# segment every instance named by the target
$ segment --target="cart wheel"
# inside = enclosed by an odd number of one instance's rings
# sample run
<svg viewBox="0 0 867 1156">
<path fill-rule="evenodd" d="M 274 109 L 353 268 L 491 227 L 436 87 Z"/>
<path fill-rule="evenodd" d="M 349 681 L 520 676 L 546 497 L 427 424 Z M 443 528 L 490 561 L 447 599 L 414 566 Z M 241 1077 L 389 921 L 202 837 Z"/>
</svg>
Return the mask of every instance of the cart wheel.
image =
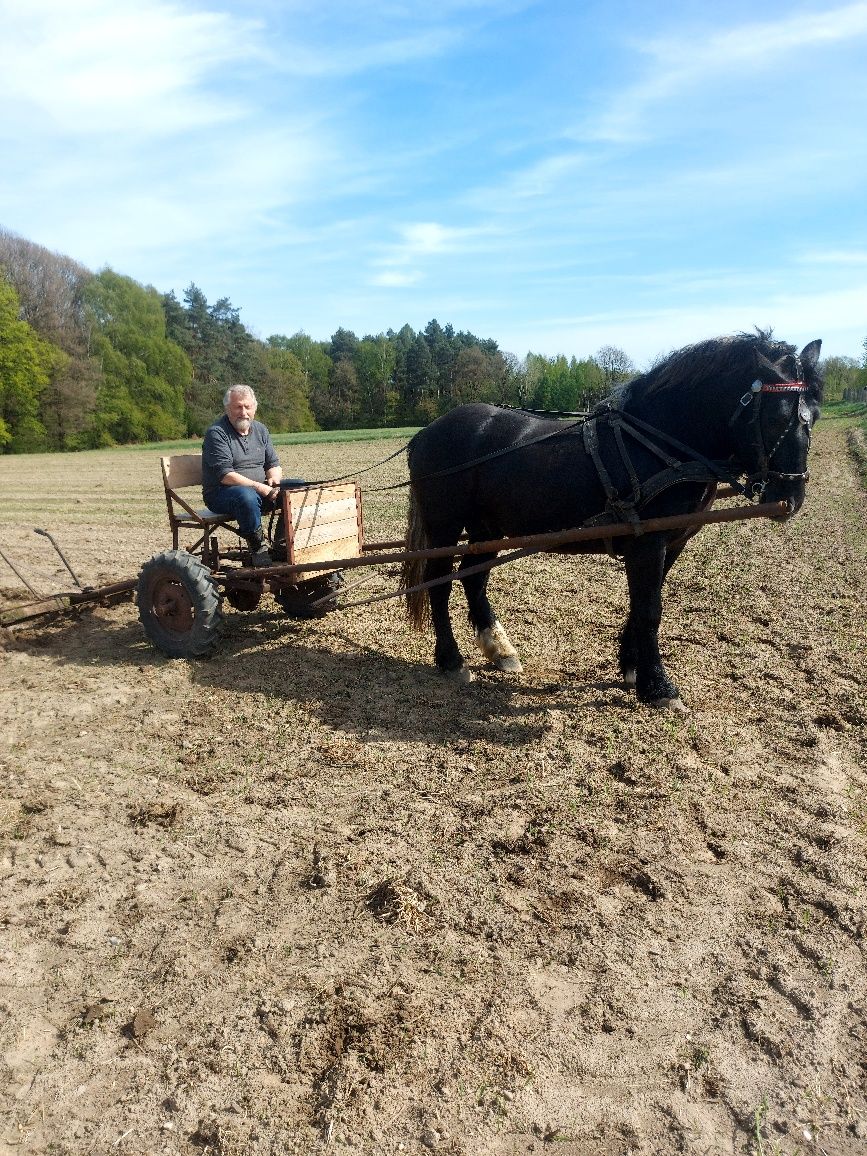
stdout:
<svg viewBox="0 0 867 1156">
<path fill-rule="evenodd" d="M 254 590 L 229 586 L 225 591 L 225 598 L 235 610 L 247 612 L 254 610 L 258 606 L 263 593 L 262 589 Z"/>
<path fill-rule="evenodd" d="M 319 618 L 336 608 L 338 593 L 343 584 L 342 572 L 337 571 L 324 575 L 318 575 L 300 583 L 284 585 L 273 593 L 278 604 L 289 617 L 303 619 Z M 317 606 L 311 604 L 329 595 L 329 600 Z"/>
<path fill-rule="evenodd" d="M 143 565 L 138 578 L 137 597 L 140 618 L 147 636 L 154 646 L 170 657 L 198 657 L 210 653 L 217 645 L 224 620 L 222 610 L 222 594 L 209 572 L 196 558 L 182 550 L 170 550 L 155 556 Z"/>
</svg>

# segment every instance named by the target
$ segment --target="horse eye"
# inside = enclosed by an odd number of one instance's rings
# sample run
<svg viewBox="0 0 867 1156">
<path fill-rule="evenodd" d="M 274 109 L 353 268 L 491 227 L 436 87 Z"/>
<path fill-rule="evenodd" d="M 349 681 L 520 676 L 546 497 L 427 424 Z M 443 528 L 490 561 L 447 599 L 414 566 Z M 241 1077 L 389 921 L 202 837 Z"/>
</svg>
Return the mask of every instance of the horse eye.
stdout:
<svg viewBox="0 0 867 1156">
<path fill-rule="evenodd" d="M 801 423 L 810 427 L 813 423 L 813 416 L 810 408 L 803 397 L 799 398 L 798 411 L 798 418 Z"/>
</svg>

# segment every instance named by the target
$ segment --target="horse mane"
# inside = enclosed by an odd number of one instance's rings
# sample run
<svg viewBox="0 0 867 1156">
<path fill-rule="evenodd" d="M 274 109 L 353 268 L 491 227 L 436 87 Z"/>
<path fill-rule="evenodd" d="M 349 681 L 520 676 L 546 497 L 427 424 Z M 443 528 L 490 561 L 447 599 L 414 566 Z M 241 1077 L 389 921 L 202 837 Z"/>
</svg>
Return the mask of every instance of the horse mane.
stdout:
<svg viewBox="0 0 867 1156">
<path fill-rule="evenodd" d="M 711 339 L 690 345 L 672 353 L 648 371 L 634 378 L 614 392 L 611 399 L 617 404 L 630 400 L 651 401 L 663 393 L 689 391 L 699 381 L 716 380 L 722 388 L 728 380 L 742 381 L 745 375 L 760 375 L 763 363 L 772 368 L 779 367 L 780 372 L 792 379 L 799 375 L 799 365 L 795 345 L 774 339 L 772 330 L 763 331 L 757 328 L 754 334 L 744 333 Z M 805 365 L 803 369 L 810 393 L 818 398 L 820 394 L 820 378 Z"/>
</svg>

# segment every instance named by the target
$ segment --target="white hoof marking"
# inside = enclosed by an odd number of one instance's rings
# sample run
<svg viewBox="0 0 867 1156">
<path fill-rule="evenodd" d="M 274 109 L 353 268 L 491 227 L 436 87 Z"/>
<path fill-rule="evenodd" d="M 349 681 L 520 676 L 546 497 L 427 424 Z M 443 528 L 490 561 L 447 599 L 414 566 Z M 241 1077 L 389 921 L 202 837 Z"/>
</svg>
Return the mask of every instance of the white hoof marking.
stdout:
<svg viewBox="0 0 867 1156">
<path fill-rule="evenodd" d="M 476 641 L 486 658 L 498 669 L 505 672 L 514 673 L 521 673 L 523 668 L 516 651 L 499 621 L 495 621 L 492 626 L 476 633 Z"/>
<path fill-rule="evenodd" d="M 637 671 L 634 667 L 623 671 L 623 677 L 624 685 L 628 688 L 632 688 L 634 689 L 637 683 Z"/>
<path fill-rule="evenodd" d="M 676 713 L 684 714 L 688 714 L 688 709 L 680 698 L 662 698 L 654 701 L 651 705 L 656 708 L 670 710 Z"/>
<path fill-rule="evenodd" d="M 465 664 L 454 670 L 448 670 L 442 671 L 444 676 L 457 685 L 467 685 L 474 681 L 475 676 L 470 668 Z"/>
</svg>

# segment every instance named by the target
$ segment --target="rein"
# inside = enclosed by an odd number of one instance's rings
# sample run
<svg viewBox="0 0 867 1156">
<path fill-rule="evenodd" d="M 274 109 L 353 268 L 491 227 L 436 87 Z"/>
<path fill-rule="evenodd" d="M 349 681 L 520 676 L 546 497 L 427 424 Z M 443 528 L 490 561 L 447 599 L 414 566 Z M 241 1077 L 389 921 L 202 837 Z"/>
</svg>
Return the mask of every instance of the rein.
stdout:
<svg viewBox="0 0 867 1156">
<path fill-rule="evenodd" d="M 303 483 L 307 486 L 320 486 L 354 479 L 359 475 L 371 472 L 392 460 L 408 450 L 417 435 L 415 435 L 391 454 L 367 467 L 354 471 L 350 474 L 315 480 Z M 380 488 L 374 488 L 374 493 L 379 489 L 387 489 L 395 487 L 384 487 Z"/>
<path fill-rule="evenodd" d="M 761 395 L 771 393 L 806 393 L 808 388 L 803 381 L 764 383 L 758 378 L 739 400 L 728 423 L 731 428 L 749 410 L 748 426 L 760 469 L 747 475 L 745 484 L 723 463 L 712 461 L 672 436 L 606 402 L 591 414 L 572 412 L 567 414 L 579 419 L 524 441 L 515 442 L 477 458 L 403 482 L 372 488 L 370 492 L 384 492 L 408 487 L 421 481 L 453 475 L 525 448 L 566 435 L 581 428 L 585 450 L 593 462 L 606 495 L 606 510 L 587 523 L 592 524 L 614 517 L 622 521 L 637 522 L 639 508 L 672 486 L 688 482 L 725 482 L 746 497 L 761 498 L 770 477 L 788 480 L 809 480 L 809 472 L 793 473 L 771 470 L 768 463 L 792 428 L 800 410 L 794 416 L 769 452 L 765 449 L 759 424 Z M 631 492 L 629 498 L 620 496 L 602 459 L 597 427 L 600 421 L 612 428 L 620 461 L 630 478 Z M 624 433 L 665 462 L 666 467 L 642 483 L 638 477 L 625 444 Z M 377 469 L 411 448 L 417 434 L 385 458 L 352 474 L 317 480 L 306 484 L 321 485 L 343 481 Z M 687 461 L 681 461 L 667 453 L 658 442 L 686 455 Z M 524 411 L 558 413 L 567 416 L 566 411 Z M 503 405 L 497 408 L 510 409 L 523 408 Z"/>
<path fill-rule="evenodd" d="M 388 486 L 375 488 L 374 492 L 388 491 L 408 487 L 421 481 L 453 475 L 508 454 L 522 449 L 557 437 L 561 437 L 584 424 L 584 419 L 582 419 L 525 441 L 515 442 L 490 453 L 445 469 L 431 472 L 420 477 Z M 412 445 L 412 438 L 406 448 Z"/>
</svg>

